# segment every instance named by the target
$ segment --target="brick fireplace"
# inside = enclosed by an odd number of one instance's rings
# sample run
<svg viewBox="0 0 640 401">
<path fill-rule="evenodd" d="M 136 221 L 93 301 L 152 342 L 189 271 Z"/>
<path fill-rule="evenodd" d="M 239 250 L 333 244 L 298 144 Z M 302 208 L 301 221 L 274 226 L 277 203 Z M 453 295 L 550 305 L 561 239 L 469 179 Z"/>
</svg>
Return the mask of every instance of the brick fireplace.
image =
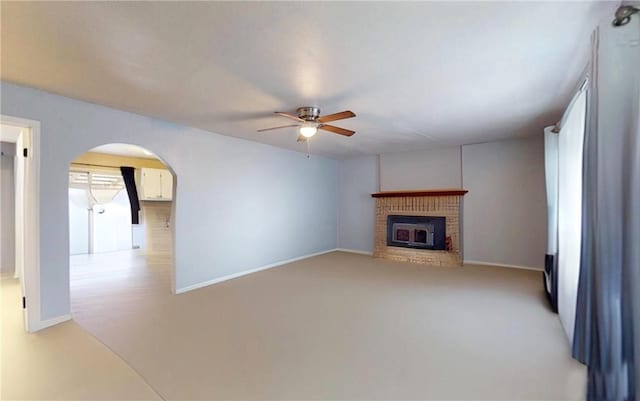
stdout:
<svg viewBox="0 0 640 401">
<path fill-rule="evenodd" d="M 442 189 L 438 190 L 404 191 L 400 192 L 380 192 L 372 194 L 376 202 L 375 243 L 374 256 L 387 259 L 436 266 L 462 266 L 461 241 L 461 212 L 462 198 L 468 191 L 460 189 Z"/>
</svg>

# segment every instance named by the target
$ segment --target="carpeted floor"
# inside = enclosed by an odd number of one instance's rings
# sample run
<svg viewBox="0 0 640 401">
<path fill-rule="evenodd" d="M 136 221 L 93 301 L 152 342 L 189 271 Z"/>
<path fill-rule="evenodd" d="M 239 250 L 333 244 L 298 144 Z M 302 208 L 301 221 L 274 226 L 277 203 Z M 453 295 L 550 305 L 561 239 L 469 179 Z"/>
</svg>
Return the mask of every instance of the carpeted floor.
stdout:
<svg viewBox="0 0 640 401">
<path fill-rule="evenodd" d="M 585 369 L 569 357 L 569 348 L 557 316 L 550 312 L 542 295 L 540 272 L 491 267 L 433 268 L 374 259 L 367 256 L 335 252 L 272 269 L 175 296 L 170 293 L 169 265 L 148 265 L 141 253 L 116 253 L 72 258 L 72 311 L 75 320 L 123 358 L 165 399 L 438 399 L 545 400 L 580 399 L 584 398 Z"/>
</svg>

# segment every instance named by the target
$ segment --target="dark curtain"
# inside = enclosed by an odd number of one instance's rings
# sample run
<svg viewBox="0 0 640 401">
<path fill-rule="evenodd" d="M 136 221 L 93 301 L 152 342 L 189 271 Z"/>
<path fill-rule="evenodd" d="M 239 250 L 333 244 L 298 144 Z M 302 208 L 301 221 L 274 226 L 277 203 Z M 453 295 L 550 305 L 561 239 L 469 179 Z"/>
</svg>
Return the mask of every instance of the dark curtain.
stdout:
<svg viewBox="0 0 640 401">
<path fill-rule="evenodd" d="M 132 224 L 139 224 L 139 215 L 140 207 L 138 195 L 134 176 L 135 170 L 133 167 L 120 167 L 121 172 L 129 198 L 131 211 L 131 218 Z"/>
<path fill-rule="evenodd" d="M 640 134 L 639 129 L 640 107 L 640 19 L 637 15 L 629 25 L 615 28 L 610 24 L 601 26 L 593 37 L 591 83 L 584 154 L 583 199 L 583 223 L 581 261 L 573 349 L 573 356 L 588 366 L 587 400 L 597 401 L 631 401 L 640 395 L 638 370 L 640 323 L 640 207 Z"/>
</svg>

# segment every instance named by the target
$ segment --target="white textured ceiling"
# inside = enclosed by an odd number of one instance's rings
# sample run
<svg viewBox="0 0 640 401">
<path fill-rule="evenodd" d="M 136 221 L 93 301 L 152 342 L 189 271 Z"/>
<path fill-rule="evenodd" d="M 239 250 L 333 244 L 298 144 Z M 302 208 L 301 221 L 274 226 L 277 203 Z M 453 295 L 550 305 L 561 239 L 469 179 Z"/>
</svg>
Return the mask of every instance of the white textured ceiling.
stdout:
<svg viewBox="0 0 640 401">
<path fill-rule="evenodd" d="M 426 2 L 420 3 L 334 2 L 135 2 L 14 3 L 3 1 L 2 6 L 2 79 L 92 102 L 189 125 L 218 133 L 302 151 L 305 145 L 297 142 L 294 128 L 258 134 L 255 129 L 291 123 L 271 114 L 275 111 L 292 111 L 303 105 L 318 105 L 325 114 L 351 109 L 358 117 L 334 124 L 358 131 L 351 139 L 322 131 L 312 139 L 312 152 L 336 158 L 479 142 L 536 133 L 559 117 L 587 61 L 590 34 L 600 19 L 612 17 L 617 2 Z"/>
</svg>

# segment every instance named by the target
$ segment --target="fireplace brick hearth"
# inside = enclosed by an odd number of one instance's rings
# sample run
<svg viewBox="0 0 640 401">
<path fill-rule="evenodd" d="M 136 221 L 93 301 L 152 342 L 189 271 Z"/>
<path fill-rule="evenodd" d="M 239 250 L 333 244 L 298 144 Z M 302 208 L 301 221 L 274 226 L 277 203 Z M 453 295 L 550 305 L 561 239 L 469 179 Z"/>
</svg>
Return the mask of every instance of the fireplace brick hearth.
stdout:
<svg viewBox="0 0 640 401">
<path fill-rule="evenodd" d="M 428 190 L 397 192 L 381 192 L 372 194 L 376 201 L 375 243 L 374 256 L 387 259 L 436 266 L 462 266 L 461 237 L 461 214 L 462 198 L 467 191 L 460 189 L 439 189 L 437 190 Z M 404 246 L 388 246 L 388 225 L 389 216 L 445 217 L 445 231 L 447 246 L 446 250 L 417 249 Z M 407 235 L 403 230 L 401 235 Z"/>
</svg>

